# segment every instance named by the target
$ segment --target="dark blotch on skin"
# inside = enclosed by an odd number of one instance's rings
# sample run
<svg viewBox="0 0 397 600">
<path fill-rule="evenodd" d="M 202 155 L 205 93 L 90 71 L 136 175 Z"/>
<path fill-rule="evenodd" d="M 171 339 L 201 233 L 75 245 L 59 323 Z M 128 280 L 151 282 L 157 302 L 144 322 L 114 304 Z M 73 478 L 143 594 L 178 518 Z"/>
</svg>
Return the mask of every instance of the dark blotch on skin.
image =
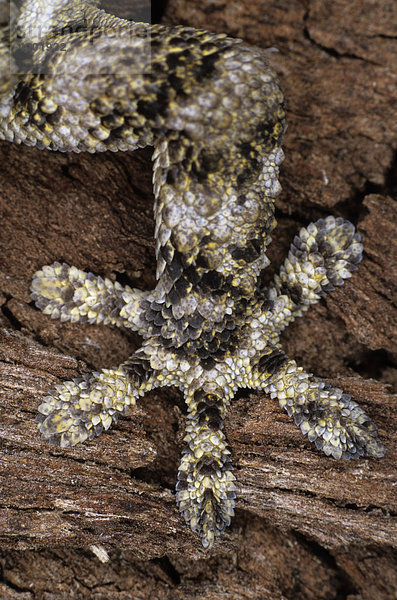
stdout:
<svg viewBox="0 0 397 600">
<path fill-rule="evenodd" d="M 267 372 L 273 375 L 288 361 L 288 357 L 281 351 L 275 348 L 271 353 L 262 357 L 261 358 L 258 363 L 258 368 L 261 373 Z"/>
<path fill-rule="evenodd" d="M 282 294 L 286 295 L 291 298 L 291 300 L 297 305 L 301 304 L 302 298 L 302 289 L 300 285 L 298 284 L 294 285 L 290 285 L 285 282 L 283 282 L 280 290 Z"/>
</svg>

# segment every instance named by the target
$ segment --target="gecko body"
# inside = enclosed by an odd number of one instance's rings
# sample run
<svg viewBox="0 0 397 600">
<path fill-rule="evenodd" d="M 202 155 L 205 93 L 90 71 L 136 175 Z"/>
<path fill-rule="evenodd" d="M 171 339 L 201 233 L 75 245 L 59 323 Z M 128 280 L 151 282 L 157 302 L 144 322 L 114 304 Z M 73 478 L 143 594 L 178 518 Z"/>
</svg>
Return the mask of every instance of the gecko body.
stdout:
<svg viewBox="0 0 397 600">
<path fill-rule="evenodd" d="M 154 147 L 153 167 L 157 281 L 155 289 L 146 293 L 57 262 L 34 273 L 31 296 L 43 313 L 63 321 L 112 324 L 138 331 L 143 339 L 142 347 L 119 366 L 56 385 L 40 405 L 38 418 L 41 434 L 52 443 L 67 447 L 96 437 L 150 389 L 172 385 L 183 391 L 187 406 L 185 446 L 179 468 L 176 501 L 186 521 L 208 548 L 229 523 L 234 511 L 236 488 L 230 454 L 223 430 L 226 411 L 238 388 L 262 390 L 278 401 L 317 448 L 336 458 L 384 455 L 373 423 L 353 399 L 303 370 L 282 351 L 279 339 L 284 328 L 353 272 L 363 255 L 359 236 L 348 221 L 330 216 L 300 230 L 278 275 L 268 287 L 260 288 L 260 272 L 270 263 L 265 253 L 275 227 L 274 202 L 279 193 L 278 172 L 283 156 L 281 146 L 285 125 L 284 100 L 277 78 L 264 59 L 264 52 L 222 35 L 185 27 L 168 27 L 127 22 L 99 10 L 93 0 L 34 0 L 22 3 L 10 25 L 2 24 L 0 42 L 0 138 L 44 149 L 81 152 L 126 151 L 149 145 Z"/>
</svg>

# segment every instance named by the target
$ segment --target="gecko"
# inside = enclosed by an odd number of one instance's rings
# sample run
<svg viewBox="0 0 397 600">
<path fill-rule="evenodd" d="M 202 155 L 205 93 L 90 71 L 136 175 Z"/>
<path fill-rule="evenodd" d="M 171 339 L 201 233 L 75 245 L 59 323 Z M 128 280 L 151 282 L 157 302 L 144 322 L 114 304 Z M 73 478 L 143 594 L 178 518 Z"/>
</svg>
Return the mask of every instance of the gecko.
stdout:
<svg viewBox="0 0 397 600">
<path fill-rule="evenodd" d="M 156 286 L 145 292 L 60 262 L 44 266 L 33 275 L 31 297 L 44 314 L 64 322 L 112 325 L 136 331 L 143 337 L 142 346 L 120 365 L 61 383 L 48 392 L 38 410 L 37 422 L 45 439 L 64 448 L 97 437 L 150 390 L 168 385 L 182 390 L 187 408 L 185 443 L 177 477 L 176 502 L 185 521 L 200 537 L 204 548 L 209 548 L 230 523 L 234 512 L 237 487 L 224 427 L 226 412 L 238 388 L 259 390 L 276 400 L 319 450 L 335 458 L 383 457 L 384 450 L 373 421 L 348 394 L 305 371 L 283 352 L 279 336 L 289 324 L 353 274 L 362 258 L 363 245 L 352 224 L 341 217 L 328 216 L 300 229 L 279 272 L 268 286 L 261 285 L 260 274 L 269 263 L 266 253 L 275 225 L 275 201 L 281 189 L 278 179 L 285 125 L 284 97 L 276 75 L 267 64 L 264 51 L 229 36 L 183 26 L 170 27 L 131 22 L 105 13 L 94 0 L 24 0 L 18 5 L 0 0 L 0 139 L 43 149 L 78 152 L 128 151 L 152 145 L 155 230 Z"/>
</svg>

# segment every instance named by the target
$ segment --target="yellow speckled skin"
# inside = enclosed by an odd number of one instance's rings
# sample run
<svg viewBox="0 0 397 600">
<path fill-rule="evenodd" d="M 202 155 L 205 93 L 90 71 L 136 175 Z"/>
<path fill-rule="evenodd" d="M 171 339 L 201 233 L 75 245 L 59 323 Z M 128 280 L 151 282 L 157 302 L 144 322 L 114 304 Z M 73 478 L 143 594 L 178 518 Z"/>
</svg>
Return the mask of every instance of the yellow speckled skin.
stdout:
<svg viewBox="0 0 397 600">
<path fill-rule="evenodd" d="M 184 452 L 179 469 L 176 500 L 185 519 L 207 548 L 231 521 L 235 497 L 234 475 L 223 429 L 225 413 L 238 387 L 262 389 L 278 400 L 317 448 L 336 458 L 384 455 L 373 422 L 349 396 L 305 372 L 284 354 L 279 343 L 280 331 L 336 285 L 342 285 L 361 259 L 362 245 L 350 222 L 330 216 L 300 230 L 276 279 L 267 289 L 260 289 L 259 274 L 268 263 L 265 251 L 275 226 L 274 201 L 279 192 L 278 169 L 283 157 L 281 146 L 284 124 L 283 97 L 276 77 L 264 60 L 263 52 L 228 37 L 185 27 L 168 28 L 127 22 L 100 11 L 93 2 L 78 0 L 34 0 L 23 2 L 9 29 L 4 17 L 9 4 L 0 0 L 0 139 L 61 151 L 125 151 L 153 144 L 157 273 L 156 289 L 145 293 L 60 263 L 43 267 L 33 277 L 32 298 L 44 313 L 64 321 L 113 324 L 137 330 L 144 339 L 142 347 L 122 365 L 61 384 L 51 391 L 39 408 L 40 431 L 50 442 L 68 446 L 96 437 L 141 395 L 157 386 L 177 386 L 185 395 L 188 411 Z"/>
</svg>

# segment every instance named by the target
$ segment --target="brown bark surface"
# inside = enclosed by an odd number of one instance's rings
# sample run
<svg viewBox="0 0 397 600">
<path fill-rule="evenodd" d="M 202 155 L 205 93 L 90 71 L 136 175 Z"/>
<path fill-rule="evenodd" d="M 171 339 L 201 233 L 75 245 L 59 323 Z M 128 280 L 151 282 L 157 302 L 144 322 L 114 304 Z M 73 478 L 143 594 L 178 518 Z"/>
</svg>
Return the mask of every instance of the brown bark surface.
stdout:
<svg viewBox="0 0 397 600">
<path fill-rule="evenodd" d="M 285 257 L 292 238 L 300 226 L 330 213 L 352 219 L 363 237 L 364 259 L 354 277 L 284 333 L 284 348 L 304 367 L 350 393 L 375 421 L 388 452 L 382 460 L 336 461 L 318 452 L 274 402 L 263 394 L 241 391 L 233 402 L 226 426 L 239 487 L 236 518 L 212 551 L 206 553 L 179 516 L 173 494 L 183 439 L 185 409 L 181 395 L 172 388 L 151 393 L 110 431 L 89 443 L 65 451 L 41 441 L 34 420 L 40 400 L 53 385 L 91 370 L 118 364 L 140 345 L 138 336 L 115 328 L 65 324 L 47 319 L 29 300 L 31 275 L 41 266 L 59 260 L 142 289 L 153 288 L 155 271 L 153 235 L 150 151 L 92 156 L 57 154 L 0 142 L 0 549 L 0 599 L 23 600 L 77 598 L 112 599 L 305 600 L 392 600 L 397 593 L 396 457 L 396 315 L 396 214 L 395 193 L 397 39 L 395 2 L 345 1 L 252 0 L 248 2 L 217 0 L 170 0 L 162 21 L 202 27 L 240 37 L 253 44 L 278 49 L 269 53 L 269 61 L 279 74 L 286 94 L 289 126 L 285 142 L 286 159 L 281 170 L 282 195 L 277 204 L 278 225 L 269 252 L 272 263 L 263 279 L 269 279 Z M 97 547 L 106 549 L 111 560 L 100 563 Z"/>
</svg>

